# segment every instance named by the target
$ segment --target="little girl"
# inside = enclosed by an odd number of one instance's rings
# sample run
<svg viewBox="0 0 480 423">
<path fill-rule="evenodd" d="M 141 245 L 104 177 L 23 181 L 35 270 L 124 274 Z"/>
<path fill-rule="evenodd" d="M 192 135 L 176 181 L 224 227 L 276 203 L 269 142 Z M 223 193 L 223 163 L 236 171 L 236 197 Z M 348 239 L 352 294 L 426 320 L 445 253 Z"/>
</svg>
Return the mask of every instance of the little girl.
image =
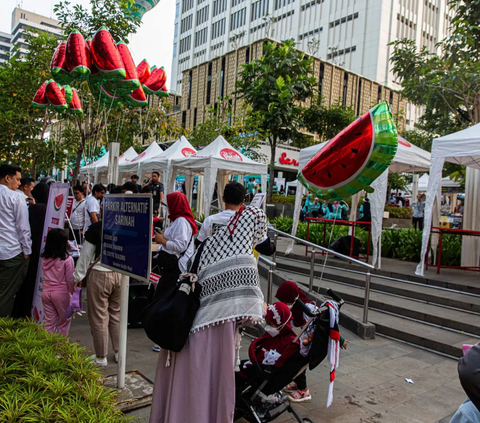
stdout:
<svg viewBox="0 0 480 423">
<path fill-rule="evenodd" d="M 65 318 L 65 311 L 70 304 L 71 296 L 74 291 L 74 262 L 72 257 L 67 253 L 67 245 L 68 237 L 63 229 L 58 228 L 50 230 L 47 235 L 45 247 L 42 256 L 42 267 L 44 276 L 42 296 L 42 301 L 44 309 L 44 318 L 47 331 L 51 333 L 57 332 L 62 335 L 68 335 L 69 329 L 71 322 L 71 317 Z"/>
</svg>

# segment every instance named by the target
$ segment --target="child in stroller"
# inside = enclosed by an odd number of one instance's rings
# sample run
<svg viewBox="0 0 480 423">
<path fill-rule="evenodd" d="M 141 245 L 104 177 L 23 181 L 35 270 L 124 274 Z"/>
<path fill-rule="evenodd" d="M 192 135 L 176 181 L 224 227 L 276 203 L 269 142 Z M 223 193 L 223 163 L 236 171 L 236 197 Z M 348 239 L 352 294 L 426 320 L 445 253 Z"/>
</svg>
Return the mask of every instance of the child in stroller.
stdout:
<svg viewBox="0 0 480 423">
<path fill-rule="evenodd" d="M 300 350 L 299 339 L 310 325 L 306 325 L 301 333 L 289 342 L 292 346 L 285 346 L 279 356 L 267 354 L 265 358 L 265 351 L 260 352 L 258 348 L 266 344 L 258 339 L 253 342 L 249 352 L 250 364 L 243 361 L 241 370 L 236 379 L 236 393 L 235 420 L 242 417 L 249 422 L 262 423 L 270 422 L 286 411 L 292 414 L 298 422 L 312 422 L 308 419 L 303 419 L 297 414 L 280 390 L 286 386 L 308 367 L 312 370 L 322 362 L 327 355 L 332 365 L 333 375 L 338 362 L 339 336 L 334 335 L 338 332 L 338 310 L 344 301 L 329 289 L 328 293 L 336 302 L 331 301 L 314 313 L 307 308 L 299 298 L 295 302 L 309 318 L 314 328 L 312 332 L 303 339 L 302 345 L 309 348 L 306 356 L 302 355 Z M 286 324 L 281 319 L 280 332 L 284 331 L 291 318 L 289 318 Z M 276 303 L 275 308 L 282 311 L 284 305 L 280 306 Z M 287 329 L 285 338 L 291 337 Z M 331 389 L 330 389 L 328 402 L 331 402 Z M 262 364 L 269 363 L 271 358 L 274 365 Z M 333 381 L 331 372 L 331 386 L 333 389 Z M 272 329 L 267 329 L 273 333 Z M 278 344 L 283 344 L 283 340 Z"/>
</svg>

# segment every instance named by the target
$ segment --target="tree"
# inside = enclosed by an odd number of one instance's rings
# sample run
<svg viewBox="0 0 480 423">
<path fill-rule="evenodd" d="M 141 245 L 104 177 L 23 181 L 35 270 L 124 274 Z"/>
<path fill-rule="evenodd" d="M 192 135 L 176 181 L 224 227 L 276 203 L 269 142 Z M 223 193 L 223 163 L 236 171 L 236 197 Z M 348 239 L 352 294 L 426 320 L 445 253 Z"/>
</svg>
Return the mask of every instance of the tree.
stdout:
<svg viewBox="0 0 480 423">
<path fill-rule="evenodd" d="M 311 106 L 305 110 L 304 119 L 305 128 L 319 137 L 320 141 L 326 141 L 332 138 L 341 131 L 346 128 L 349 124 L 355 120 L 356 115 L 352 107 L 335 104 L 328 108 L 323 103 L 323 98 L 320 96 L 314 99 Z"/>
<path fill-rule="evenodd" d="M 22 58 L 19 50 L 15 49 L 10 58 L 0 69 L 0 150 L 6 154 L 0 159 L 19 165 L 35 178 L 39 169 L 47 171 L 53 167 L 61 167 L 65 159 L 64 150 L 69 147 L 65 145 L 59 146 L 57 155 L 51 148 L 54 141 L 46 138 L 51 121 L 58 118 L 57 113 L 50 109 L 39 110 L 31 107 L 31 102 L 41 84 L 49 77 L 49 67 L 51 59 L 51 53 L 57 45 L 57 38 L 47 33 L 33 31 L 25 34 L 25 43 L 30 46 L 27 52 Z"/>
<path fill-rule="evenodd" d="M 202 148 L 209 144 L 220 134 L 234 147 L 253 160 L 263 162 L 265 158 L 258 150 L 259 147 L 260 135 L 257 128 L 259 124 L 257 116 L 248 105 L 243 103 L 234 114 L 233 108 L 229 101 L 229 97 L 222 98 L 218 98 L 216 108 L 212 106 L 207 110 L 206 117 L 203 122 L 197 125 L 189 134 L 189 139 L 193 146 L 197 148 Z"/>
<path fill-rule="evenodd" d="M 258 128 L 260 132 L 268 141 L 271 151 L 270 168 L 269 166 L 270 181 L 274 181 L 274 166 L 276 147 L 279 141 L 287 141 L 297 137 L 303 125 L 304 102 L 313 95 L 316 80 L 313 76 L 313 58 L 309 58 L 303 53 L 295 49 L 295 42 L 292 38 L 279 44 L 275 42 L 268 42 L 264 44 L 264 53 L 262 57 L 244 65 L 236 85 L 237 89 L 236 94 L 251 106 L 258 119 Z M 270 199 L 273 191 L 273 184 L 269 184 L 268 195 Z"/>
</svg>

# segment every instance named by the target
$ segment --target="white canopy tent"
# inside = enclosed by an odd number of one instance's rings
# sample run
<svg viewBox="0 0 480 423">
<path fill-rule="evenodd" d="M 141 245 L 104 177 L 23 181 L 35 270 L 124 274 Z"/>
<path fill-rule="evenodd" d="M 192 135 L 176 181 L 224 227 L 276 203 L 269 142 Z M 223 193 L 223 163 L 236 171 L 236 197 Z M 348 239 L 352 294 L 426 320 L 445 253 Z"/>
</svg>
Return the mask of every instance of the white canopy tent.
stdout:
<svg viewBox="0 0 480 423">
<path fill-rule="evenodd" d="M 169 192 L 173 192 L 173 185 L 171 190 L 170 187 L 170 182 L 174 176 L 173 171 L 172 160 L 179 159 L 183 159 L 192 155 L 197 152 L 185 136 L 181 136 L 177 141 L 164 151 L 141 162 L 139 168 L 139 172 L 143 174 L 149 172 L 163 170 L 163 180 L 165 191 L 165 195 Z M 191 197 L 193 182 L 193 175 L 185 175 L 185 182 L 187 197 L 191 203 Z"/>
<path fill-rule="evenodd" d="M 128 178 L 129 175 L 134 174 L 138 174 L 140 177 L 140 183 L 144 182 L 143 181 L 143 175 L 141 175 L 141 164 L 145 161 L 159 154 L 163 151 L 156 141 L 153 141 L 147 149 L 135 157 L 130 161 L 126 161 L 120 164 L 119 165 L 119 177 L 121 181 L 123 177 L 124 178 Z"/>
<path fill-rule="evenodd" d="M 266 190 L 267 182 L 267 177 L 268 165 L 256 162 L 234 149 L 221 135 L 210 144 L 195 154 L 182 159 L 172 159 L 172 174 L 199 175 L 203 174 L 205 187 L 203 193 L 203 212 L 206 218 L 210 213 L 210 206 L 213 195 L 216 181 L 219 194 L 223 192 L 229 175 L 238 174 L 261 174 L 262 185 Z M 169 190 L 173 189 L 173 177 L 169 182 Z M 224 205 L 219 202 L 221 207 Z"/>
<path fill-rule="evenodd" d="M 432 225 L 432 218 L 439 214 L 434 212 L 434 201 L 440 193 L 440 188 L 443 167 L 445 161 L 467 166 L 466 176 L 465 199 L 463 221 L 463 229 L 480 231 L 480 197 L 479 193 L 480 185 L 480 123 L 469 128 L 434 140 L 432 147 L 432 158 L 430 170 L 430 176 L 427 191 L 421 258 L 415 273 L 423 276 L 426 253 Z M 462 266 L 479 266 L 479 239 L 466 237 L 462 243 Z"/>
<path fill-rule="evenodd" d="M 105 157 L 107 157 L 106 162 L 103 162 L 96 165 L 94 174 L 95 176 L 95 183 L 104 183 L 104 184 L 108 183 L 107 178 L 108 166 L 109 162 L 108 157 L 109 155 L 107 151 L 107 154 L 101 158 L 98 162 Z M 123 164 L 132 161 L 138 155 L 132 146 L 124 152 L 124 153 L 120 155 L 118 162 L 119 168 Z"/>
<path fill-rule="evenodd" d="M 380 267 L 381 250 L 381 237 L 383 217 L 388 183 L 388 172 L 394 173 L 417 172 L 428 171 L 430 164 L 430 153 L 412 144 L 399 136 L 398 148 L 395 156 L 388 170 L 378 177 L 371 185 L 375 192 L 369 195 L 372 219 L 371 226 L 373 250 L 373 266 L 378 262 L 378 267 Z M 328 143 L 326 142 L 300 150 L 299 169 L 301 169 Z M 304 190 L 297 189 L 294 213 L 294 222 L 291 235 L 295 235 L 298 228 L 302 198 Z M 360 196 L 360 192 L 352 197 L 351 211 L 356 211 Z M 293 248 L 293 241 L 286 253 L 290 253 Z"/>
<path fill-rule="evenodd" d="M 419 177 L 417 190 L 420 192 L 426 192 L 427 190 L 429 179 L 429 175 L 426 173 Z M 441 187 L 444 188 L 459 188 L 460 184 L 451 179 L 447 176 L 441 179 Z M 411 193 L 413 189 L 413 184 L 409 184 L 407 188 Z"/>
<path fill-rule="evenodd" d="M 101 166 L 106 165 L 108 169 L 109 155 L 108 150 L 107 153 L 96 161 L 84 166 L 80 168 L 79 173 L 82 175 L 89 175 L 94 177 L 95 175 L 95 169 L 99 166 Z"/>
</svg>

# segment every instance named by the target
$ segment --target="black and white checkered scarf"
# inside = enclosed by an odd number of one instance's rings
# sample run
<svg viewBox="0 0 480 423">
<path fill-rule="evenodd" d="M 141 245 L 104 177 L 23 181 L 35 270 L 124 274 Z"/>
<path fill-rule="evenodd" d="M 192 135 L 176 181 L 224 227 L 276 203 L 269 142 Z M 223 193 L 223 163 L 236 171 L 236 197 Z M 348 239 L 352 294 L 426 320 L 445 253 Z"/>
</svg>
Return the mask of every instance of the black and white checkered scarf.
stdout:
<svg viewBox="0 0 480 423">
<path fill-rule="evenodd" d="M 232 218 L 227 226 L 220 227 L 215 234 L 205 240 L 205 244 L 200 260 L 198 270 L 198 276 L 202 289 L 199 309 L 191 330 L 195 331 L 209 326 L 240 319 L 248 319 L 254 321 L 258 321 L 262 319 L 263 296 L 260 287 L 260 283 L 257 265 L 253 252 L 254 247 L 265 237 L 267 226 L 267 219 L 264 211 L 255 207 L 247 206 L 239 210 Z"/>
</svg>

